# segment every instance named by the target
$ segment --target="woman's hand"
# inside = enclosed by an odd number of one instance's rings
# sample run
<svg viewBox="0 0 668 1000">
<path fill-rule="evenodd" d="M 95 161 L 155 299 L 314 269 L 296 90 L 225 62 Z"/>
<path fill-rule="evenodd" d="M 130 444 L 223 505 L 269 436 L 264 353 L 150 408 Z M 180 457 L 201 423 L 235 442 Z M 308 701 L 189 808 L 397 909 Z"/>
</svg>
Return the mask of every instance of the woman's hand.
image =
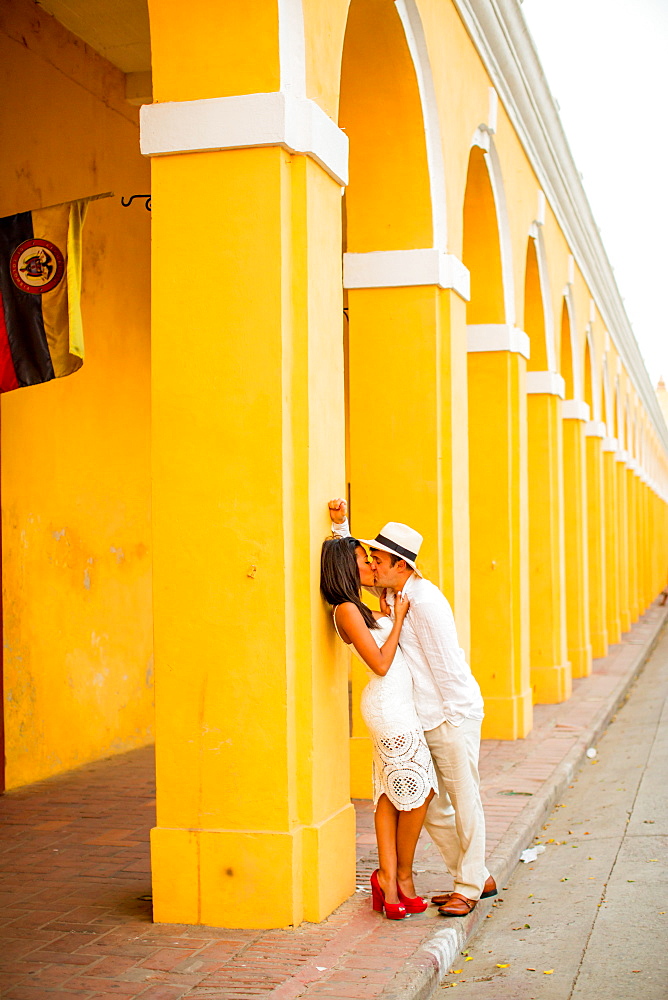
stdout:
<svg viewBox="0 0 668 1000">
<path fill-rule="evenodd" d="M 341 498 L 337 498 L 329 501 L 328 505 L 330 517 L 334 524 L 341 524 L 346 520 L 347 514 L 347 503 L 345 499 Z"/>
<path fill-rule="evenodd" d="M 394 613 L 395 621 L 402 623 L 410 607 L 410 600 L 400 591 L 395 594 Z"/>
<path fill-rule="evenodd" d="M 387 595 L 387 590 L 388 589 L 384 588 L 380 596 L 379 600 L 379 604 L 382 614 L 388 617 L 391 617 L 391 609 L 386 599 Z"/>
</svg>

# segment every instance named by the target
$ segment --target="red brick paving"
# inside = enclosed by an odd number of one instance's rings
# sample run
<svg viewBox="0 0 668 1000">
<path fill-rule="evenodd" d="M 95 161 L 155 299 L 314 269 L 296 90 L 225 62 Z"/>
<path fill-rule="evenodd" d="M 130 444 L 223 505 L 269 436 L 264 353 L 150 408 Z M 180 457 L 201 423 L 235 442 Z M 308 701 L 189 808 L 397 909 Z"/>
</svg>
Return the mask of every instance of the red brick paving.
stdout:
<svg viewBox="0 0 668 1000">
<path fill-rule="evenodd" d="M 251 931 L 152 924 L 148 867 L 148 833 L 154 817 L 153 756 L 150 747 L 91 765 L 60 777 L 9 793 L 0 800 L 0 996 L 13 1000 L 109 1000 L 113 997 L 123 1000 L 286 1000 L 326 998 L 359 1000 L 380 996 L 427 936 L 446 925 L 432 910 L 403 922 L 389 922 L 372 913 L 367 892 L 359 890 L 326 921 L 285 930 Z M 605 660 L 596 661 L 592 677 L 574 682 L 574 696 L 564 705 L 535 707 L 535 728 L 527 739 L 514 742 L 484 741 L 480 754 L 490 854 L 575 744 L 583 739 L 590 718 L 616 687 L 662 612 L 654 607 Z M 369 872 L 375 867 L 372 804 L 358 801 L 358 885 L 365 889 Z M 438 853 L 423 833 L 416 861 L 418 887 L 424 894 L 448 885 Z"/>
</svg>

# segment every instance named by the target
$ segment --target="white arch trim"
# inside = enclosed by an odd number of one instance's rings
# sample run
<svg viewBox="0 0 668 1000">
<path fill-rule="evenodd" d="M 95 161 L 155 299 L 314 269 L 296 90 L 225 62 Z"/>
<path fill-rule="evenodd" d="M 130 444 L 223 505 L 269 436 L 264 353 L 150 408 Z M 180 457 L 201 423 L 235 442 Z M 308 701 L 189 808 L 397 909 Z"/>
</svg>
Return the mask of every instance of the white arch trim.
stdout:
<svg viewBox="0 0 668 1000">
<path fill-rule="evenodd" d="M 485 154 L 484 159 L 488 172 L 495 204 L 500 248 L 505 318 L 507 325 L 514 326 L 516 320 L 513 269 L 512 246 L 505 191 L 500 164 L 490 129 L 485 125 L 481 125 L 475 132 L 471 145 L 481 148 Z"/>
<path fill-rule="evenodd" d="M 563 377 L 552 370 L 546 371 L 528 371 L 526 374 L 526 394 L 546 394 L 559 396 L 563 400 L 565 397 L 565 383 Z"/>
<path fill-rule="evenodd" d="M 470 298 L 470 275 L 468 269 L 453 255 L 434 249 L 414 249 L 393 251 L 378 251 L 362 253 L 345 253 L 343 263 L 343 284 L 346 289 L 365 288 L 398 287 L 435 285 L 445 289 L 452 289 L 467 302 Z"/>
<path fill-rule="evenodd" d="M 279 91 L 277 92 L 145 105 L 140 110 L 140 146 L 143 156 L 160 156 L 191 152 L 274 146 L 279 146 L 294 154 L 305 154 L 311 157 L 340 185 L 348 184 L 348 138 L 314 101 Z"/>
</svg>

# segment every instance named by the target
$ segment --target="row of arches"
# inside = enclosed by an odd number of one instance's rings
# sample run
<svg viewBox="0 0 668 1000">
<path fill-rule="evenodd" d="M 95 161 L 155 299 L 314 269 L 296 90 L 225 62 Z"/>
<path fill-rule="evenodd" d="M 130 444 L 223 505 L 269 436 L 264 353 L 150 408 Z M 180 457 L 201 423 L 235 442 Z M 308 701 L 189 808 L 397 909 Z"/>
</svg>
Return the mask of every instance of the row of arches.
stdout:
<svg viewBox="0 0 668 1000">
<path fill-rule="evenodd" d="M 494 90 L 489 90 L 488 120 L 443 152 L 443 161 L 459 179 L 437 196 L 447 203 L 452 248 L 468 270 L 470 286 L 461 322 L 466 329 L 468 392 L 459 402 L 458 420 L 466 422 L 466 457 L 460 454 L 453 474 L 468 478 L 469 594 L 472 664 L 484 687 L 492 720 L 487 731 L 496 736 L 523 736 L 531 726 L 531 701 L 558 701 L 570 696 L 572 678 L 590 672 L 593 655 L 602 656 L 647 597 L 633 599 L 634 612 L 620 609 L 618 583 L 608 580 L 609 610 L 604 593 L 612 566 L 623 568 L 615 554 L 631 530 L 627 513 L 617 512 L 619 486 L 603 493 L 603 447 L 647 481 L 649 441 L 661 453 L 659 441 L 566 243 L 555 238 L 556 218 L 532 174 L 526 177 L 520 206 L 508 198 L 497 136 L 500 114 Z M 405 20 L 389 4 L 359 4 L 352 0 L 343 50 L 339 120 L 350 141 L 350 181 L 344 196 L 344 254 L 407 256 L 435 244 L 445 231 L 435 226 L 435 187 L 447 178 L 432 171 L 427 142 L 443 144 L 439 118 L 427 122 L 420 78 L 431 74 L 404 34 Z M 365 523 L 374 516 L 374 486 L 364 467 L 371 405 L 360 405 L 369 370 L 375 371 L 381 408 L 386 404 L 382 384 L 405 388 L 405 408 L 411 410 L 423 436 L 430 434 L 443 386 L 434 375 L 430 351 L 440 335 L 419 282 L 393 274 L 391 293 L 380 280 L 347 292 L 348 476 L 353 507 Z M 394 494 L 407 515 L 425 517 L 426 505 L 407 498 L 413 480 L 434 488 L 438 504 L 458 504 L 439 490 L 429 447 L 417 451 L 402 440 L 395 414 L 381 414 L 394 447 L 378 446 L 383 460 L 403 484 L 404 495 Z M 455 559 L 452 540 L 435 561 L 442 584 L 457 603 L 457 582 L 444 565 Z M 605 518 L 616 523 L 605 571 Z M 412 349 L 425 367 L 417 376 L 405 362 Z"/>
</svg>

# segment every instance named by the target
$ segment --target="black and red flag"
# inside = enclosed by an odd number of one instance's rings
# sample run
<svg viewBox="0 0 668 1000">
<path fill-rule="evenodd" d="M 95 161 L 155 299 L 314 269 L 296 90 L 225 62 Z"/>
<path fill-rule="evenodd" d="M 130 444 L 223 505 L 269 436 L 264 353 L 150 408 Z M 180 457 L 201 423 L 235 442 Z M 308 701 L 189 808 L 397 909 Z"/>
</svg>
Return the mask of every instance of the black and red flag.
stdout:
<svg viewBox="0 0 668 1000">
<path fill-rule="evenodd" d="M 87 204 L 85 200 L 0 218 L 0 392 L 41 383 L 75 372 L 83 364 L 83 337 L 80 302 L 81 290 L 81 233 Z"/>
</svg>

